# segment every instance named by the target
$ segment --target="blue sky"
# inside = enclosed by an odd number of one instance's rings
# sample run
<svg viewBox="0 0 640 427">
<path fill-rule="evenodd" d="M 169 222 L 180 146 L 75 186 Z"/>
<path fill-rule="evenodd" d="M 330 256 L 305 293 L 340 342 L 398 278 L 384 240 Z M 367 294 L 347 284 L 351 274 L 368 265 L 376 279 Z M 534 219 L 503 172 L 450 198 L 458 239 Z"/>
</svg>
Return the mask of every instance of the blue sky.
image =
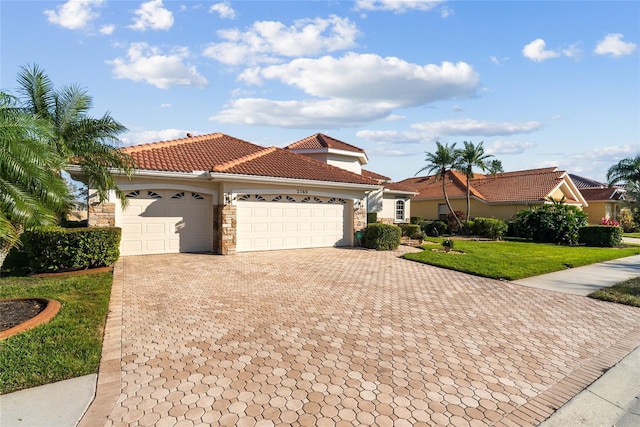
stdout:
<svg viewBox="0 0 640 427">
<path fill-rule="evenodd" d="M 158 0 L 142 1 L 84 0 L 52 1 L 3 1 L 0 5 L 1 32 L 0 89 L 15 93 L 17 72 L 21 66 L 36 63 L 45 69 L 57 87 L 77 82 L 94 97 L 94 116 L 109 112 L 129 129 L 122 142 L 128 145 L 220 131 L 261 145 L 281 147 L 320 131 L 366 150 L 370 161 L 366 168 L 399 180 L 410 177 L 424 166 L 425 151 L 433 151 L 436 140 L 445 143 L 480 142 L 510 170 L 552 166 L 603 181 L 607 169 L 621 159 L 640 153 L 640 2 L 592 1 L 462 1 L 377 0 L 335 1 L 240 1 L 218 2 Z"/>
</svg>

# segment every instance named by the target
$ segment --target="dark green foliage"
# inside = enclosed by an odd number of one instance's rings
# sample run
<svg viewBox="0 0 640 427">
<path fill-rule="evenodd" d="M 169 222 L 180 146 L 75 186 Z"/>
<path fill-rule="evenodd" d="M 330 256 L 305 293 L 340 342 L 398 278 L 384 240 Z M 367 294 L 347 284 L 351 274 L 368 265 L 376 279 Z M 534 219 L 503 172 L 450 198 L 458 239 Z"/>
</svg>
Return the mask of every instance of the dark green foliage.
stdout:
<svg viewBox="0 0 640 427">
<path fill-rule="evenodd" d="M 462 231 L 461 227 L 461 223 L 464 223 L 466 220 L 466 214 L 461 211 L 456 211 L 447 213 L 447 221 L 448 229 L 453 235 Z"/>
<path fill-rule="evenodd" d="M 438 237 L 443 234 L 447 232 L 448 227 L 446 222 L 438 220 L 433 221 L 424 221 L 420 224 L 424 233 L 428 236 L 433 237 Z"/>
<path fill-rule="evenodd" d="M 422 222 L 423 220 L 423 218 L 418 216 L 411 216 L 410 219 L 410 223 L 413 224 L 418 224 Z"/>
<path fill-rule="evenodd" d="M 616 226 L 608 226 L 597 225 L 584 227 L 579 229 L 579 243 L 594 247 L 615 247 L 621 245 L 623 231 L 622 227 Z"/>
<path fill-rule="evenodd" d="M 494 218 L 487 218 L 479 217 L 470 222 L 470 230 L 471 234 L 496 240 L 502 238 L 506 233 L 508 226 L 506 222 L 502 220 Z"/>
<path fill-rule="evenodd" d="M 426 237 L 425 233 L 422 230 L 421 226 L 417 224 L 410 224 L 404 223 L 399 225 L 402 231 L 402 236 L 408 237 L 409 239 L 422 240 Z"/>
<path fill-rule="evenodd" d="M 401 242 L 401 236 L 402 232 L 401 228 L 394 225 L 377 223 L 373 224 L 369 224 L 365 230 L 364 239 L 364 245 L 366 248 L 378 250 L 393 250 L 397 249 Z"/>
<path fill-rule="evenodd" d="M 31 267 L 35 272 L 44 272 L 67 271 L 109 266 L 116 262 L 119 257 L 119 246 L 121 234 L 121 229 L 116 227 L 100 228 L 85 228 L 65 229 L 61 227 L 43 227 L 32 229 L 24 234 L 23 241 L 30 257 Z"/>
<path fill-rule="evenodd" d="M 513 229 L 516 237 L 523 237 L 537 242 L 563 244 L 568 245 L 574 245 L 578 243 L 578 237 L 579 229 L 587 225 L 587 214 L 575 206 L 571 206 L 561 203 L 554 203 L 527 210 L 524 210 L 517 213 L 514 220 Z"/>
<path fill-rule="evenodd" d="M 367 224 L 377 223 L 377 213 L 375 212 L 371 212 L 367 213 Z"/>
</svg>

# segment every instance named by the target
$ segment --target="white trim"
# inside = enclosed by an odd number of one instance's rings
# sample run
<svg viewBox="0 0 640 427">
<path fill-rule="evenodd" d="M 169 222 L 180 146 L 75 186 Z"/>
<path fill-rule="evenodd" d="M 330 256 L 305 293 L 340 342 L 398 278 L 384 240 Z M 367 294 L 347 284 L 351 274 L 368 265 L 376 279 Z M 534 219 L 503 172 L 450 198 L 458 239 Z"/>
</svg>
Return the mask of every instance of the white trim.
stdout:
<svg viewBox="0 0 640 427">
<path fill-rule="evenodd" d="M 271 189 L 259 188 L 234 188 L 231 192 L 234 196 L 238 194 L 242 194 L 279 195 L 290 195 L 302 197 L 311 196 L 327 197 L 332 198 L 332 197 L 353 200 L 361 200 L 358 198 L 353 196 L 353 194 L 341 193 L 322 191 L 317 191 L 313 190 L 308 193 L 299 193 L 297 189 L 275 188 Z"/>
<path fill-rule="evenodd" d="M 210 172 L 209 175 L 215 181 L 231 181 L 250 182 L 274 184 L 278 183 L 292 185 L 301 185 L 313 187 L 331 187 L 346 188 L 363 191 L 368 190 L 377 190 L 381 188 L 381 185 L 349 183 L 330 181 L 319 181 L 303 179 L 262 176 L 245 175 L 241 174 L 231 174 L 214 172 Z"/>
<path fill-rule="evenodd" d="M 153 183 L 131 183 L 127 184 L 119 185 L 119 188 L 124 191 L 131 190 L 138 190 L 136 189 L 145 190 L 157 189 L 160 190 L 182 190 L 206 194 L 214 197 L 214 199 L 217 198 L 219 191 L 215 189 L 200 187 L 189 185 L 184 185 L 168 183 L 167 184 L 158 182 Z"/>
<path fill-rule="evenodd" d="M 335 154 L 343 156 L 354 157 L 361 159 L 360 164 L 368 164 L 368 158 L 365 152 L 361 152 L 342 150 L 330 148 L 299 149 L 291 148 L 293 149 L 287 149 L 288 151 L 303 155 L 308 154 Z"/>
</svg>

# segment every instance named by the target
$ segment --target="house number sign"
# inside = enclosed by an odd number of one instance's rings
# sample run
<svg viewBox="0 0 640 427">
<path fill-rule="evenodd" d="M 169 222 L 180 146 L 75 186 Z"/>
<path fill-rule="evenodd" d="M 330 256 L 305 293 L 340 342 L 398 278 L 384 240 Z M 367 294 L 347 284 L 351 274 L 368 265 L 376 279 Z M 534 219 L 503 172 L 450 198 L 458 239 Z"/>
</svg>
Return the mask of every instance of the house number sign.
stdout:
<svg viewBox="0 0 640 427">
<path fill-rule="evenodd" d="M 296 192 L 296 194 L 308 194 L 309 192 L 308 190 L 304 189 L 297 189 Z"/>
</svg>

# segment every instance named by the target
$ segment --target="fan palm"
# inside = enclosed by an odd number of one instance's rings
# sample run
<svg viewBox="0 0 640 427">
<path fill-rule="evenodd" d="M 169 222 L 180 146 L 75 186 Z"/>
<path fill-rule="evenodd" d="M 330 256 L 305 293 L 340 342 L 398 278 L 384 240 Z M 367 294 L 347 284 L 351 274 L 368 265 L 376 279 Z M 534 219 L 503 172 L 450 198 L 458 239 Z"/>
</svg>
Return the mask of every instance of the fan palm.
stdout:
<svg viewBox="0 0 640 427">
<path fill-rule="evenodd" d="M 47 143 L 54 136 L 48 121 L 36 117 L 18 106 L 16 98 L 0 91 L 0 268 L 11 248 L 19 244 L 19 237 L 24 229 L 32 226 L 54 224 L 58 221 L 58 215 L 66 210 L 71 203 L 72 197 L 68 188 L 58 172 L 64 161 Z"/>
<path fill-rule="evenodd" d="M 474 177 L 473 168 L 479 168 L 484 171 L 487 167 L 486 161 L 494 156 L 484 153 L 483 141 L 475 145 L 471 142 L 463 141 L 464 148 L 459 151 L 459 161 L 460 165 L 456 169 L 463 173 L 466 178 L 466 209 L 467 229 L 469 224 L 470 214 L 470 179 Z"/>
<path fill-rule="evenodd" d="M 622 182 L 627 183 L 640 183 L 640 154 L 638 154 L 633 158 L 628 158 L 620 160 L 617 164 L 610 167 L 606 175 L 609 185 L 614 185 Z"/>
<path fill-rule="evenodd" d="M 426 159 L 427 165 L 419 170 L 416 175 L 426 170 L 430 174 L 436 172 L 437 179 L 442 180 L 442 189 L 445 200 L 450 213 L 452 214 L 458 224 L 459 228 L 462 229 L 462 224 L 452 208 L 448 196 L 446 189 L 446 175 L 449 170 L 460 168 L 459 151 L 455 149 L 456 143 L 454 143 L 450 146 L 449 144 L 442 144 L 436 141 L 436 150 L 434 153 L 426 152 Z"/>
<path fill-rule="evenodd" d="M 88 113 L 92 106 L 92 98 L 87 91 L 76 85 L 66 86 L 59 90 L 55 90 L 51 81 L 41 68 L 34 64 L 30 67 L 22 67 L 18 75 L 18 81 L 21 100 L 25 108 L 36 117 L 50 123 L 53 131 L 50 145 L 64 160 L 67 164 L 77 164 L 90 188 L 95 188 L 100 202 L 107 200 L 109 190 L 114 190 L 121 201 L 126 204 L 125 194 L 118 187 L 109 170 L 113 169 L 120 170 L 130 177 L 133 172 L 134 164 L 132 158 L 115 147 L 119 141 L 118 136 L 127 129 L 107 112 L 100 118 L 89 117 Z"/>
</svg>

